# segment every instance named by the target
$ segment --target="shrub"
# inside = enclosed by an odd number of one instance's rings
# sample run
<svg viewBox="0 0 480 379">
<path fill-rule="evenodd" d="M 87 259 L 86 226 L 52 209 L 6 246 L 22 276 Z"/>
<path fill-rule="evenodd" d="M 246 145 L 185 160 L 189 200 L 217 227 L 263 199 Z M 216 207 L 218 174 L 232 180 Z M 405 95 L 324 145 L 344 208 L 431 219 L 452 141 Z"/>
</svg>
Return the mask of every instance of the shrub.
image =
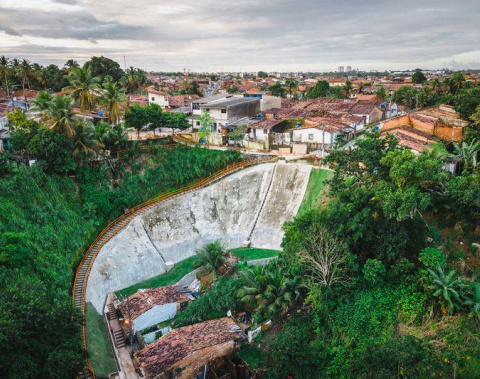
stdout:
<svg viewBox="0 0 480 379">
<path fill-rule="evenodd" d="M 370 283 L 375 285 L 383 281 L 386 272 L 385 268 L 383 264 L 380 260 L 376 259 L 368 259 L 365 264 L 363 268 L 363 272 L 365 280 Z"/>
<path fill-rule="evenodd" d="M 419 261 L 424 264 L 424 266 L 431 269 L 435 269 L 439 267 L 444 267 L 447 263 L 445 255 L 439 250 L 431 247 L 424 248 L 419 254 Z"/>
</svg>

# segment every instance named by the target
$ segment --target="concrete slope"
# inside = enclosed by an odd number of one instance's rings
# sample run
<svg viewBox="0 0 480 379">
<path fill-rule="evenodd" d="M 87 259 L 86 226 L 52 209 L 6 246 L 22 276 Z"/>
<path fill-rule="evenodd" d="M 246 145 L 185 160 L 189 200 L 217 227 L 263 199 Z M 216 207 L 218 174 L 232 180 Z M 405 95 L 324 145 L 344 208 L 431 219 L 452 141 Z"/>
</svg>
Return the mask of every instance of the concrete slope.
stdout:
<svg viewBox="0 0 480 379">
<path fill-rule="evenodd" d="M 285 221 L 293 220 L 297 213 L 301 203 L 307 187 L 311 169 L 311 165 L 299 163 L 292 164 L 292 163 L 282 164 L 280 161 L 277 166 L 273 180 L 263 208 L 251 237 L 251 246 L 272 249 L 281 249 L 280 245 L 284 235 L 282 227 Z"/>
<path fill-rule="evenodd" d="M 252 246 L 279 249 L 283 234 L 282 229 L 283 222 L 293 219 L 303 198 L 309 175 L 310 166 L 294 163 L 278 164 L 269 193 L 266 193 L 274 171 L 274 164 L 268 163 L 248 168 L 231 175 L 205 188 L 163 202 L 138 216 L 108 242 L 100 251 L 92 267 L 86 290 L 86 301 L 91 302 L 100 314 L 108 293 L 127 287 L 165 272 L 165 261 L 172 261 L 176 263 L 194 254 L 196 249 L 208 242 L 218 239 L 228 248 L 239 247 L 248 236 L 252 228 L 263 201 L 268 196 L 253 233 Z M 282 196 L 279 192 L 288 190 L 287 196 Z"/>
</svg>

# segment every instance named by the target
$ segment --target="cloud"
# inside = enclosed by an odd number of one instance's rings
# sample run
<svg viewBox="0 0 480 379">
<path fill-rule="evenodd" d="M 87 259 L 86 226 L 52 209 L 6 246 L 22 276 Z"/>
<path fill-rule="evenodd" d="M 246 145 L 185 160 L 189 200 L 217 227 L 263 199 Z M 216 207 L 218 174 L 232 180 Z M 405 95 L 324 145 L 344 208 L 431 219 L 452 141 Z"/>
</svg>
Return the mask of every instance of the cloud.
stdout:
<svg viewBox="0 0 480 379">
<path fill-rule="evenodd" d="M 4 26 L 0 25 L 0 31 L 3 31 L 5 34 L 13 36 L 22 36 L 22 34 L 16 30 L 7 26 Z"/>
<path fill-rule="evenodd" d="M 15 0 L 3 0 L 7 3 L 0 10 L 0 26 L 10 31 L 8 38 L 14 39 L 11 30 L 24 37 L 25 45 L 50 47 L 52 52 L 66 58 L 51 46 L 64 46 L 74 54 L 96 53 L 111 54 L 112 58 L 127 56 L 130 61 L 143 68 L 162 70 L 177 70 L 186 67 L 195 70 L 331 70 L 342 64 L 360 68 L 395 69 L 418 67 L 443 67 L 446 62 L 456 61 L 458 67 L 480 62 L 480 29 L 477 25 L 480 12 L 480 2 L 473 0 L 423 0 L 404 0 L 400 6 L 396 2 L 369 0 L 368 4 L 354 0 L 304 0 L 300 2 L 292 0 L 232 0 L 228 2 L 215 0 L 178 0 L 169 3 L 156 0 L 144 0 L 132 7 L 131 0 L 115 0 L 115 6 L 108 0 L 23 0 L 21 7 L 13 6 Z M 38 48 L 34 51 L 25 50 L 25 54 L 37 54 Z M 73 43 L 71 41 L 85 41 L 86 45 Z M 69 5 L 52 6 L 53 2 Z M 38 1 L 46 6 L 33 6 Z"/>
<path fill-rule="evenodd" d="M 52 2 L 57 3 L 71 5 L 75 5 L 79 4 L 79 1 L 77 0 L 51 0 Z"/>
</svg>

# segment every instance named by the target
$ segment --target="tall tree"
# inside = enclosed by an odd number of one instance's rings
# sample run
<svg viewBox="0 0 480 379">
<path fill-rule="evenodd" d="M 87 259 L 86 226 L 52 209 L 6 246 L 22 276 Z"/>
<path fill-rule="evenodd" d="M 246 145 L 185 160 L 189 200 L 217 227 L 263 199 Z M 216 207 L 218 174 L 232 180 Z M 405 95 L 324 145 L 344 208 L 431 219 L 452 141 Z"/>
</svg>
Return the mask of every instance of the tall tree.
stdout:
<svg viewBox="0 0 480 379">
<path fill-rule="evenodd" d="M 52 130 L 64 135 L 69 138 L 73 137 L 75 134 L 75 127 L 76 121 L 74 120 L 73 103 L 72 99 L 68 96 L 55 96 L 48 107 L 43 113 L 43 117 L 45 125 Z"/>
<path fill-rule="evenodd" d="M 9 90 L 8 81 L 9 77 L 11 74 L 11 66 L 10 61 L 7 57 L 3 56 L 1 57 L 0 58 L 0 75 L 2 78 L 4 83 L 5 93 L 8 98 L 9 95 Z"/>
<path fill-rule="evenodd" d="M 119 87 L 117 83 L 106 82 L 103 89 L 100 92 L 100 101 L 102 105 L 106 107 L 104 118 L 106 114 L 108 121 L 112 124 L 118 124 L 127 105 L 127 98 L 123 90 Z"/>
<path fill-rule="evenodd" d="M 70 91 L 73 98 L 80 103 L 80 108 L 83 114 L 87 110 L 91 109 L 93 105 L 94 99 L 98 94 L 100 88 L 99 84 L 101 80 L 97 77 L 93 76 L 92 70 L 88 67 L 87 68 L 73 67 L 70 72 L 69 76 L 70 80 L 70 86 L 65 88 L 65 90 Z"/>
<path fill-rule="evenodd" d="M 285 85 L 287 88 L 289 95 L 290 98 L 292 98 L 292 94 L 297 93 L 295 92 L 299 89 L 298 88 L 299 83 L 297 79 L 293 78 L 287 78 L 285 81 Z"/>
</svg>

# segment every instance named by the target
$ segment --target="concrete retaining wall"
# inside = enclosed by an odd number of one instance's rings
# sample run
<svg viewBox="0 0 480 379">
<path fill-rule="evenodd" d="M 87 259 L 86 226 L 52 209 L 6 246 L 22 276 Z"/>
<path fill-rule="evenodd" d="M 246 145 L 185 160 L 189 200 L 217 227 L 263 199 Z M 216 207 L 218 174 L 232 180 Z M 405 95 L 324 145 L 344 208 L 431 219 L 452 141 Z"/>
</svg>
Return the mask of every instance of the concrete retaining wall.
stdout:
<svg viewBox="0 0 480 379">
<path fill-rule="evenodd" d="M 301 163 L 278 163 L 269 195 L 265 194 L 275 163 L 266 163 L 246 169 L 232 175 L 210 186 L 161 203 L 152 209 L 138 216 L 102 248 L 93 264 L 87 286 L 86 301 L 92 303 L 100 314 L 107 293 L 127 287 L 165 272 L 165 261 L 172 261 L 177 263 L 194 254 L 197 249 L 206 243 L 219 239 L 228 248 L 239 247 L 249 233 L 264 196 L 268 196 L 252 238 L 252 246 L 262 248 L 279 249 L 283 235 L 282 227 L 285 221 L 291 220 L 296 214 L 302 200 L 308 182 L 311 166 Z"/>
</svg>

